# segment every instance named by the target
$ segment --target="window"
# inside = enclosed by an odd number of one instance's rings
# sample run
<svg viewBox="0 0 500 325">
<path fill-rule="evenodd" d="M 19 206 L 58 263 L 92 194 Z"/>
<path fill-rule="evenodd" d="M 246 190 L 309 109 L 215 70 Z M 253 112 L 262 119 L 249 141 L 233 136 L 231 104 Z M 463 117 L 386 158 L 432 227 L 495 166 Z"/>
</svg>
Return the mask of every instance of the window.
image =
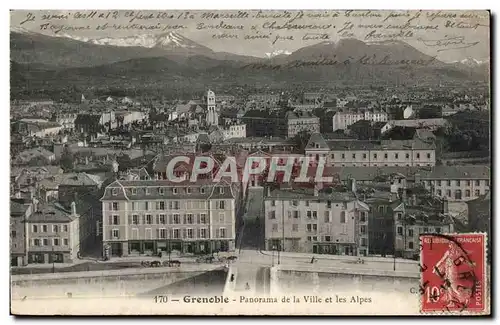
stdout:
<svg viewBox="0 0 500 325">
<path fill-rule="evenodd" d="M 429 230 L 428 227 L 424 227 L 423 229 L 423 233 L 428 233 Z"/>
<path fill-rule="evenodd" d="M 305 202 L 305 206 L 308 207 L 310 206 L 310 202 L 306 200 Z"/>
<path fill-rule="evenodd" d="M 410 157 L 409 153 L 406 153 L 405 156 L 406 159 L 409 159 Z"/>
<path fill-rule="evenodd" d="M 153 218 L 151 214 L 148 214 L 144 217 L 146 217 L 146 224 L 150 225 L 151 223 L 152 225 Z"/>
<path fill-rule="evenodd" d="M 117 211 L 119 210 L 119 206 L 118 202 L 113 202 L 112 205 L 112 209 L 113 211 Z"/>
<path fill-rule="evenodd" d="M 59 246 L 60 244 L 60 239 L 58 238 L 53 238 L 53 245 L 55 246 Z"/>
<path fill-rule="evenodd" d="M 226 238 L 226 229 L 224 228 L 220 228 L 219 233 L 219 238 Z"/>
<path fill-rule="evenodd" d="M 270 211 L 269 215 L 269 219 L 276 219 L 276 212 L 274 211 Z"/>
<path fill-rule="evenodd" d="M 324 237 L 326 242 L 330 242 L 331 240 L 331 236 L 326 236 Z"/>
<path fill-rule="evenodd" d="M 414 243 L 410 241 L 409 243 L 408 241 L 408 249 L 414 249 Z"/>
<path fill-rule="evenodd" d="M 456 190 L 455 193 L 455 199 L 457 200 L 461 200 L 462 198 L 462 191 L 460 190 Z"/>
<path fill-rule="evenodd" d="M 375 159 L 377 159 L 377 155 L 375 152 L 373 155 L 373 159 L 377 160 Z"/>
<path fill-rule="evenodd" d="M 200 237 L 202 238 L 206 238 L 207 236 L 207 229 L 203 228 L 201 229 L 200 230 Z"/>
<path fill-rule="evenodd" d="M 310 236 L 308 236 L 307 239 L 307 241 L 312 241 L 312 237 Z"/>
<path fill-rule="evenodd" d="M 307 232 L 311 232 L 312 230 L 312 224 L 307 224 L 306 226 Z"/>
<path fill-rule="evenodd" d="M 180 224 L 180 215 L 178 214 L 173 214 L 173 224 Z"/>
<path fill-rule="evenodd" d="M 112 224 L 115 225 L 119 225 L 120 223 L 120 217 L 117 215 L 113 215 L 112 218 Z"/>
<path fill-rule="evenodd" d="M 175 195 L 178 194 L 178 189 L 177 188 L 173 188 L 172 190 L 174 195 L 175 193 Z"/>
<path fill-rule="evenodd" d="M 480 190 L 476 189 L 478 190 L 475 190 L 475 196 L 480 196 Z"/>
<path fill-rule="evenodd" d="M 366 238 L 361 238 L 361 246 L 367 246 L 367 242 Z"/>
<path fill-rule="evenodd" d="M 276 224 L 272 224 L 272 232 L 277 232 L 278 230 L 278 225 Z"/>
<path fill-rule="evenodd" d="M 113 229 L 112 232 L 112 238 L 119 238 L 119 230 L 117 229 Z"/>
<path fill-rule="evenodd" d="M 440 227 L 436 227 L 435 230 L 436 233 L 441 233 L 441 228 Z"/>
<path fill-rule="evenodd" d="M 64 246 L 68 246 L 69 245 L 69 241 L 68 238 L 64 238 L 63 240 L 63 244 Z"/>
<path fill-rule="evenodd" d="M 145 193 L 146 195 L 150 195 L 150 189 L 149 188 L 145 188 Z"/>
<path fill-rule="evenodd" d="M 45 238 L 41 241 L 43 242 L 43 246 L 48 246 L 49 244 L 49 240 Z"/>
<path fill-rule="evenodd" d="M 437 190 L 437 194 L 438 196 L 442 196 L 442 191 L 441 190 Z"/>
<path fill-rule="evenodd" d="M 132 195 L 137 195 L 137 189 L 136 188 L 133 188 L 131 189 Z"/>
<path fill-rule="evenodd" d="M 356 154 L 354 152 L 352 155 L 353 160 L 354 159 L 356 158 Z"/>
<path fill-rule="evenodd" d="M 460 180 L 456 180 L 456 185 L 458 186 L 462 185 L 461 184 Z"/>
<path fill-rule="evenodd" d="M 159 204 L 159 210 L 165 210 L 165 203 L 164 201 L 160 201 Z"/>
<path fill-rule="evenodd" d="M 221 200 L 220 202 L 219 200 L 219 206 L 218 204 L 219 209 L 225 209 L 225 201 Z"/>
<path fill-rule="evenodd" d="M 186 194 L 191 194 L 191 189 L 192 188 L 188 187 L 186 189 Z"/>
<path fill-rule="evenodd" d="M 138 210 L 138 204 L 139 203 L 135 202 L 130 203 L 132 204 L 132 210 L 134 211 Z"/>
<path fill-rule="evenodd" d="M 119 191 L 115 188 L 113 188 L 112 191 L 112 196 L 117 196 L 118 192 Z"/>
<path fill-rule="evenodd" d="M 367 212 L 360 212 L 360 222 L 366 222 L 366 216 Z"/>
<path fill-rule="evenodd" d="M 296 206 L 294 207 L 298 206 L 298 201 L 294 200 L 292 200 L 292 206 Z"/>
<path fill-rule="evenodd" d="M 200 193 L 203 194 L 205 194 L 205 188 L 203 187 L 200 188 Z"/>
<path fill-rule="evenodd" d="M 317 236 L 313 236 L 312 240 L 315 242 L 317 241 Z"/>
<path fill-rule="evenodd" d="M 271 200 L 271 206 L 274 207 L 276 206 L 276 201 L 275 200 Z"/>
<path fill-rule="evenodd" d="M 447 197 L 451 197 L 451 190 L 447 190 L 446 193 L 447 191 Z"/>
<path fill-rule="evenodd" d="M 437 180 L 437 186 L 441 186 L 441 180 Z"/>
<path fill-rule="evenodd" d="M 388 154 L 386 152 L 384 155 L 384 159 L 387 159 L 388 158 Z"/>
<path fill-rule="evenodd" d="M 317 224 L 313 224 L 312 227 L 313 231 L 316 232 L 317 230 Z"/>
<path fill-rule="evenodd" d="M 294 232 L 298 232 L 298 224 L 292 224 L 292 231 Z"/>
<path fill-rule="evenodd" d="M 416 156 L 417 159 L 420 159 L 420 153 L 417 153 Z"/>
<path fill-rule="evenodd" d="M 68 232 L 68 225 L 63 225 L 63 232 Z"/>
<path fill-rule="evenodd" d="M 331 209 L 332 203 L 331 201 L 327 201 L 327 209 Z"/>
<path fill-rule="evenodd" d="M 470 197 L 471 192 L 469 191 L 471 190 L 465 190 L 465 197 Z"/>
<path fill-rule="evenodd" d="M 11 232 L 11 236 L 12 238 L 16 238 L 17 234 L 15 230 L 12 230 Z"/>
<path fill-rule="evenodd" d="M 451 186 L 451 180 L 447 180 L 447 186 Z"/>
<path fill-rule="evenodd" d="M 134 225 L 138 225 L 139 223 L 139 216 L 137 215 L 132 215 L 132 224 Z"/>
<path fill-rule="evenodd" d="M 384 211 L 384 206 L 378 206 L 378 209 L 379 213 L 383 213 Z"/>
<path fill-rule="evenodd" d="M 180 202 L 178 201 L 174 201 L 172 202 L 173 204 L 173 210 L 179 210 L 180 208 Z"/>
<path fill-rule="evenodd" d="M 188 228 L 187 231 L 187 238 L 191 238 L 189 239 L 193 238 L 193 230 L 192 228 Z"/>
<path fill-rule="evenodd" d="M 333 154 L 331 154 L 331 159 L 335 159 L 335 155 Z"/>
<path fill-rule="evenodd" d="M 395 159 L 398 159 L 399 156 L 398 153 L 395 153 L 394 157 L 395 155 Z"/>
<path fill-rule="evenodd" d="M 42 232 L 46 233 L 48 231 L 47 228 L 48 230 L 47 225 L 42 225 Z"/>
<path fill-rule="evenodd" d="M 342 211 L 340 217 L 340 222 L 342 223 L 346 223 L 346 215 L 345 211 Z"/>
<path fill-rule="evenodd" d="M 180 230 L 178 229 L 173 229 L 173 238 L 175 239 L 179 239 L 180 237 Z"/>
<path fill-rule="evenodd" d="M 427 153 L 427 158 L 430 159 L 431 158 L 431 154 L 429 153 Z"/>
<path fill-rule="evenodd" d="M 299 211 L 293 211 L 293 217 L 296 219 L 300 218 L 300 214 Z"/>
<path fill-rule="evenodd" d="M 480 180 L 475 180 L 475 184 L 476 186 L 480 186 Z"/>
<path fill-rule="evenodd" d="M 364 225 L 363 224 L 360 228 L 360 232 L 363 234 L 366 233 L 366 226 Z"/>
<path fill-rule="evenodd" d="M 312 211 L 312 213 L 313 219 L 317 219 L 317 211 Z"/>
<path fill-rule="evenodd" d="M 36 246 L 40 246 L 40 240 L 38 239 L 34 239 L 33 241 L 33 245 Z"/>
<path fill-rule="evenodd" d="M 408 235 L 409 237 L 413 237 L 414 236 L 413 229 L 408 229 Z"/>
<path fill-rule="evenodd" d="M 485 180 L 485 186 L 489 186 L 489 180 Z"/>
<path fill-rule="evenodd" d="M 164 195 L 164 188 L 158 188 L 159 195 Z"/>
<path fill-rule="evenodd" d="M 59 226 L 57 225 L 53 225 L 53 232 L 57 233 L 58 231 L 59 233 Z"/>
<path fill-rule="evenodd" d="M 341 154 L 341 158 L 344 159 L 345 159 L 345 154 Z"/>
<path fill-rule="evenodd" d="M 310 219 L 312 216 L 312 211 L 308 210 L 306 213 L 307 218 Z"/>
<path fill-rule="evenodd" d="M 165 239 L 166 237 L 167 239 L 167 232 L 165 228 L 161 228 L 160 230 L 159 228 L 159 238 Z"/>
<path fill-rule="evenodd" d="M 363 155 L 363 159 L 366 159 L 367 158 L 367 154 L 365 152 Z"/>
<path fill-rule="evenodd" d="M 37 225 L 33 225 L 32 227 L 32 231 L 35 233 L 39 232 L 38 231 L 38 226 Z"/>
<path fill-rule="evenodd" d="M 398 226 L 397 229 L 397 233 L 398 235 L 402 235 L 403 233 L 403 228 L 400 226 Z"/>
<path fill-rule="evenodd" d="M 200 220 L 201 224 L 206 224 L 207 222 L 206 218 L 206 214 L 205 213 L 201 213 L 203 214 L 200 214 Z"/>
<path fill-rule="evenodd" d="M 224 188 L 222 187 L 219 188 L 219 193 L 222 194 L 224 194 Z"/>
</svg>

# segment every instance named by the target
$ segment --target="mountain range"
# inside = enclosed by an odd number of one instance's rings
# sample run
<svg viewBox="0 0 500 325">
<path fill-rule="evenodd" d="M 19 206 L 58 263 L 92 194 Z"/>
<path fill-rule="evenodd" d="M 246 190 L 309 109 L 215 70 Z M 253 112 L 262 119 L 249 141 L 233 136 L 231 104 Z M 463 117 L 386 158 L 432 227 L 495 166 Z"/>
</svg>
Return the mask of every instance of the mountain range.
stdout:
<svg viewBox="0 0 500 325">
<path fill-rule="evenodd" d="M 265 58 L 261 58 L 214 51 L 175 32 L 114 38 L 80 38 L 65 34 L 53 37 L 18 28 L 10 32 L 11 76 L 12 87 L 43 87 L 49 83 L 55 87 L 70 84 L 86 87 L 99 87 L 126 83 L 131 87 L 143 87 L 171 81 L 183 86 L 192 83 L 211 84 L 215 82 L 221 84 L 259 84 L 313 82 L 354 82 L 362 80 L 386 83 L 403 83 L 421 80 L 432 82 L 469 80 L 486 81 L 489 77 L 489 63 L 469 60 L 461 62 L 445 63 L 434 59 L 402 41 L 390 41 L 374 43 L 365 43 L 356 39 L 343 39 L 338 42 L 324 42 L 301 48 L 291 53 L 284 50 L 267 53 Z"/>
</svg>

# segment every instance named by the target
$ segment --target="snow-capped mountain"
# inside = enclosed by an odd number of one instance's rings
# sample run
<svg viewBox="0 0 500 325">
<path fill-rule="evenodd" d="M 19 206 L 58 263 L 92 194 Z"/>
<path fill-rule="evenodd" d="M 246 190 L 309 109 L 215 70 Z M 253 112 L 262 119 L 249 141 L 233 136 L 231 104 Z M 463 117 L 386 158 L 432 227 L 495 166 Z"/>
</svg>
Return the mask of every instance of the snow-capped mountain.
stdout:
<svg viewBox="0 0 500 325">
<path fill-rule="evenodd" d="M 485 64 L 489 64 L 489 59 L 481 60 L 480 60 L 473 58 L 469 57 L 459 61 L 454 61 L 451 63 L 459 63 L 465 65 L 469 67 L 476 67 Z"/>
<path fill-rule="evenodd" d="M 169 33 L 157 34 L 143 34 L 118 38 L 107 37 L 95 39 L 89 39 L 88 42 L 99 45 L 107 45 L 127 47 L 144 47 L 148 48 L 161 47 L 171 47 L 188 48 L 192 49 L 202 47 L 201 45 L 181 35 L 174 32 L 167 32 Z"/>
<path fill-rule="evenodd" d="M 274 50 L 276 51 L 265 53 L 265 54 L 267 58 L 272 58 L 281 55 L 290 55 L 292 52 L 285 50 Z"/>
</svg>

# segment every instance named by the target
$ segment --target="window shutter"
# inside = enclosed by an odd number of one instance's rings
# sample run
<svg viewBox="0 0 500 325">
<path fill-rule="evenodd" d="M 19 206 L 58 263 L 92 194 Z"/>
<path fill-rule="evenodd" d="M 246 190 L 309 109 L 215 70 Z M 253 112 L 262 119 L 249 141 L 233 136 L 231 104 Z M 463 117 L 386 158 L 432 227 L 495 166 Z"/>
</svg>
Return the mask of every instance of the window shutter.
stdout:
<svg viewBox="0 0 500 325">
<path fill-rule="evenodd" d="M 186 216 L 187 215 L 183 214 L 182 223 L 185 224 L 186 224 Z"/>
<path fill-rule="evenodd" d="M 201 230 L 199 227 L 197 230 L 197 235 L 196 233 L 197 238 L 201 238 Z"/>
<path fill-rule="evenodd" d="M 159 215 L 156 215 L 156 224 L 160 224 L 160 219 Z"/>
<path fill-rule="evenodd" d="M 145 217 L 145 215 L 142 215 L 142 224 L 146 224 Z"/>
<path fill-rule="evenodd" d="M 197 223 L 200 224 L 201 223 L 201 219 L 200 214 L 197 214 Z"/>
<path fill-rule="evenodd" d="M 292 212 L 290 211 L 288 211 L 288 218 L 291 218 L 292 216 Z"/>
<path fill-rule="evenodd" d="M 156 238 L 160 238 L 159 234 L 159 230 L 157 227 L 156 232 Z"/>
<path fill-rule="evenodd" d="M 173 237 L 173 229 L 169 229 L 168 232 L 169 235 L 168 235 L 171 240 Z"/>
<path fill-rule="evenodd" d="M 170 213 L 168 216 L 168 223 L 171 224 L 173 223 L 172 219 L 172 215 Z"/>
<path fill-rule="evenodd" d="M 110 230 L 109 233 L 109 238 L 112 239 L 113 237 L 112 230 Z"/>
<path fill-rule="evenodd" d="M 187 237 L 186 232 L 187 234 L 187 229 L 183 228 L 185 229 L 182 229 L 182 238 L 186 238 Z"/>
<path fill-rule="evenodd" d="M 216 229 L 215 232 L 215 238 L 219 238 L 219 229 Z"/>
<path fill-rule="evenodd" d="M 108 217 L 108 224 L 111 225 L 113 224 L 113 219 L 111 215 L 109 216 Z"/>
<path fill-rule="evenodd" d="M 128 224 L 132 224 L 132 217 L 130 214 L 128 217 Z"/>
</svg>

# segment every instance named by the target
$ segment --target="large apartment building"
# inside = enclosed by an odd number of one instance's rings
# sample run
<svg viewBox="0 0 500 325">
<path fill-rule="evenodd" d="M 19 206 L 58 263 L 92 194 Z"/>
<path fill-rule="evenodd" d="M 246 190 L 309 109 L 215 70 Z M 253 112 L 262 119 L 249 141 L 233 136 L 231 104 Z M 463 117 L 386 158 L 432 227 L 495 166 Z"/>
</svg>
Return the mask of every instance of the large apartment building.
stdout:
<svg viewBox="0 0 500 325">
<path fill-rule="evenodd" d="M 325 140 L 321 134 L 313 134 L 310 138 L 305 150 L 306 155 L 317 161 L 322 157 L 326 160 L 326 165 L 331 166 L 346 167 L 350 166 L 355 167 L 372 167 L 395 166 L 404 166 L 408 167 L 419 166 L 435 166 L 436 162 L 435 149 L 435 144 L 431 142 L 425 142 L 419 139 L 411 140 L 385 140 L 375 141 L 353 140 L 347 141 L 329 140 Z"/>
<path fill-rule="evenodd" d="M 358 200 L 352 192 L 336 192 L 320 191 L 316 189 L 275 189 L 268 192 L 265 198 L 264 206 L 265 212 L 265 232 L 266 250 L 280 250 L 296 252 L 344 255 L 368 255 L 368 215 L 369 207 L 364 203 Z"/>
<path fill-rule="evenodd" d="M 370 110 L 350 110 L 340 111 L 336 113 L 333 117 L 333 131 L 340 130 L 345 130 L 351 125 L 355 123 L 360 120 L 365 120 L 375 122 L 384 122 L 388 121 L 388 115 L 386 112 L 379 110 Z"/>
<path fill-rule="evenodd" d="M 176 183 L 165 180 L 144 180 L 126 181 L 118 180 L 108 185 L 102 198 L 103 234 L 103 242 L 104 254 L 112 256 L 124 256 L 144 254 L 156 254 L 160 251 L 170 251 L 175 250 L 188 253 L 208 253 L 216 251 L 234 250 L 235 244 L 236 193 L 229 182 L 222 181 L 218 183 L 206 179 L 193 183 L 188 181 Z"/>
<path fill-rule="evenodd" d="M 479 198 L 490 191 L 490 170 L 489 166 L 476 165 L 472 166 L 436 166 L 432 169 L 419 171 L 415 176 L 415 182 L 423 184 L 433 195 L 452 201 L 467 201 Z"/>
<path fill-rule="evenodd" d="M 309 112 L 305 111 L 305 112 L 298 111 L 294 112 L 289 111 L 286 115 L 287 123 L 287 135 L 289 138 L 293 137 L 299 133 L 303 131 L 310 133 L 315 133 L 320 132 L 320 119 Z"/>
</svg>

